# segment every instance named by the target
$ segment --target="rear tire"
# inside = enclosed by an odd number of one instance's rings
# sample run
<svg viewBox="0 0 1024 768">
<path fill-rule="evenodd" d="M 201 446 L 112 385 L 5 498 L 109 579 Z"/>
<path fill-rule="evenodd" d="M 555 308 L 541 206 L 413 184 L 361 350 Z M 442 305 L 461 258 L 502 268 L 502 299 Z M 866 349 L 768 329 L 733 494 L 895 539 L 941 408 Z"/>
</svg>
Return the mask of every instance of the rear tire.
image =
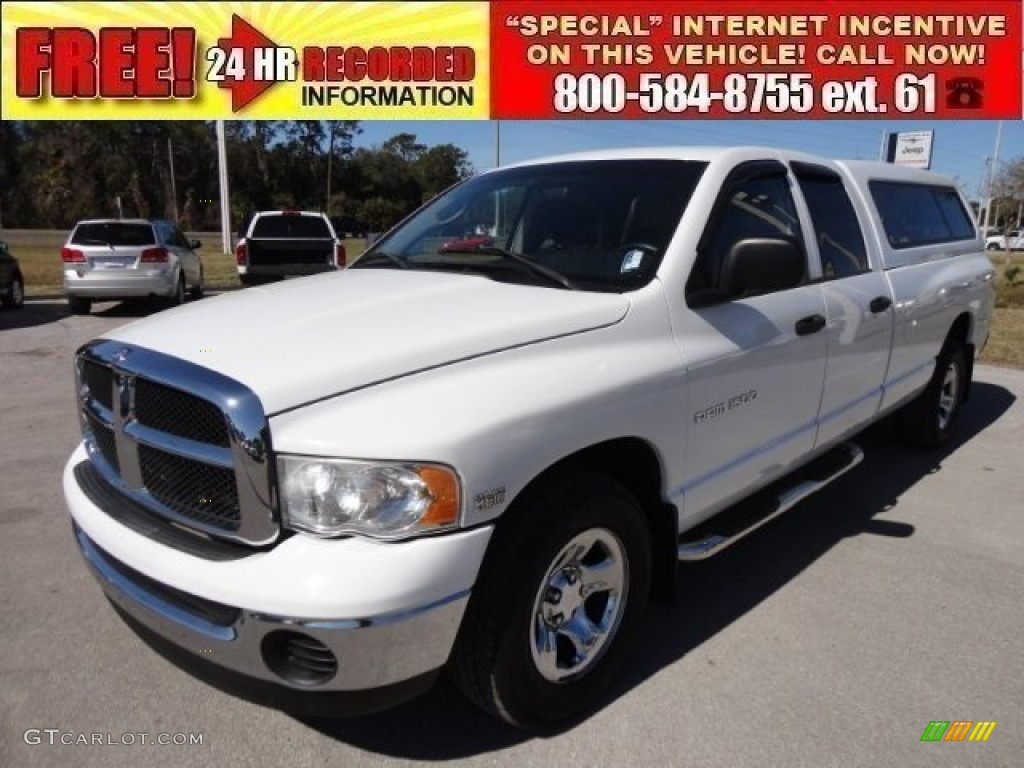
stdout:
<svg viewBox="0 0 1024 768">
<path fill-rule="evenodd" d="M 189 291 L 189 298 L 192 300 L 198 300 L 202 299 L 205 293 L 204 278 L 204 274 L 202 268 L 200 269 L 198 281 Z"/>
<path fill-rule="evenodd" d="M 903 410 L 901 421 L 901 430 L 906 439 L 918 447 L 929 449 L 939 448 L 948 442 L 958 417 L 968 382 L 968 367 L 966 353 L 962 343 L 948 339 L 937 359 L 935 370 L 925 390 Z"/>
<path fill-rule="evenodd" d="M 518 500 L 496 531 L 457 638 L 449 668 L 456 685 L 477 705 L 498 718 L 519 727 L 543 727 L 574 718 L 596 707 L 614 676 L 645 608 L 650 585 L 650 541 L 645 516 L 637 501 L 618 484 L 601 475 L 579 472 L 550 479 Z"/>
<path fill-rule="evenodd" d="M 74 315 L 86 315 L 90 313 L 92 306 L 92 300 L 87 298 L 77 297 L 69 297 L 68 301 L 70 312 Z"/>
<path fill-rule="evenodd" d="M 169 298 L 169 302 L 172 307 L 183 305 L 187 299 L 185 278 L 183 274 L 180 274 L 177 281 L 174 293 Z"/>
</svg>

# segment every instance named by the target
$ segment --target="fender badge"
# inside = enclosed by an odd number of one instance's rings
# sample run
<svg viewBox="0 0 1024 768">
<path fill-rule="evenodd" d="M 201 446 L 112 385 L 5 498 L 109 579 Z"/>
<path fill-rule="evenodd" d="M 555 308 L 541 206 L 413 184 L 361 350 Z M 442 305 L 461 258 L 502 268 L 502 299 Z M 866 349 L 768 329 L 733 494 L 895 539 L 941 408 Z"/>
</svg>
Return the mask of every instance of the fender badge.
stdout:
<svg viewBox="0 0 1024 768">
<path fill-rule="evenodd" d="M 504 503 L 506 495 L 506 491 L 505 487 L 500 487 L 476 494 L 474 498 L 474 506 L 477 511 L 485 511 L 499 505 Z"/>
</svg>

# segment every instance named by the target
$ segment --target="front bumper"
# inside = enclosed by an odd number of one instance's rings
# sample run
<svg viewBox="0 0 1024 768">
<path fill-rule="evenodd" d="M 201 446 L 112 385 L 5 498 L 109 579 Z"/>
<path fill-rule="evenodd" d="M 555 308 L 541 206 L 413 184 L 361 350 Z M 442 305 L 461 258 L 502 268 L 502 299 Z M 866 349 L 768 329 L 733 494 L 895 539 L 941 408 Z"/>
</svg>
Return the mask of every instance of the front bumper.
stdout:
<svg viewBox="0 0 1024 768">
<path fill-rule="evenodd" d="M 122 525 L 93 504 L 78 487 L 72 468 L 84 458 L 79 448 L 69 463 L 64 476 L 65 495 L 72 514 L 77 544 L 108 598 L 130 619 L 197 660 L 218 666 L 247 679 L 299 692 L 376 691 L 419 678 L 443 666 L 452 648 L 491 529 L 478 529 L 391 545 L 354 539 L 324 541 L 297 535 L 269 550 L 228 561 L 212 561 L 171 548 Z M 281 662 L 294 641 L 301 657 L 312 646 L 312 656 L 297 667 Z M 360 608 L 368 594 L 378 610 Z"/>
</svg>

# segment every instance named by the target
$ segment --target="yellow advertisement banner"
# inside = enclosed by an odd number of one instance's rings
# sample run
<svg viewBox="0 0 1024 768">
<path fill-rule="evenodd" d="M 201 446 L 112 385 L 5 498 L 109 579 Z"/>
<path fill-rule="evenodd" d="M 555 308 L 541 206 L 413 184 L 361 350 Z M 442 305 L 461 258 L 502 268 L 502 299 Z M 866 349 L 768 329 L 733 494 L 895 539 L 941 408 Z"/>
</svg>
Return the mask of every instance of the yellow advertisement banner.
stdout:
<svg viewBox="0 0 1024 768">
<path fill-rule="evenodd" d="M 481 2 L 3 2 L 2 13 L 0 114 L 6 119 L 487 119 L 490 109 L 489 7 Z"/>
</svg>

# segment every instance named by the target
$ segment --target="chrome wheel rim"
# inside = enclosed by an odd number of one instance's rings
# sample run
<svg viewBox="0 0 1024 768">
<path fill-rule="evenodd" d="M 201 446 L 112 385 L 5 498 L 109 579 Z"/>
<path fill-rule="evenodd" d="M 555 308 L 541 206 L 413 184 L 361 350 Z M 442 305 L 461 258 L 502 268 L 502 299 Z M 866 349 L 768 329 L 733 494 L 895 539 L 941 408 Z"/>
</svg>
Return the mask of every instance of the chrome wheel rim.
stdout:
<svg viewBox="0 0 1024 768">
<path fill-rule="evenodd" d="M 959 385 L 960 381 L 958 367 L 954 362 L 947 367 L 939 392 L 938 415 L 938 425 L 941 430 L 946 430 L 952 422 L 959 396 Z"/>
<path fill-rule="evenodd" d="M 13 306 L 19 306 L 23 303 L 24 297 L 23 287 L 20 280 L 14 280 L 11 289 L 11 298 Z"/>
<path fill-rule="evenodd" d="M 629 566 L 624 548 L 617 536 L 607 529 L 597 528 L 578 533 L 561 550 L 548 567 L 533 604 L 530 648 L 535 668 L 545 680 L 555 683 L 567 682 L 588 672 L 605 653 L 618 629 L 627 603 Z"/>
</svg>

